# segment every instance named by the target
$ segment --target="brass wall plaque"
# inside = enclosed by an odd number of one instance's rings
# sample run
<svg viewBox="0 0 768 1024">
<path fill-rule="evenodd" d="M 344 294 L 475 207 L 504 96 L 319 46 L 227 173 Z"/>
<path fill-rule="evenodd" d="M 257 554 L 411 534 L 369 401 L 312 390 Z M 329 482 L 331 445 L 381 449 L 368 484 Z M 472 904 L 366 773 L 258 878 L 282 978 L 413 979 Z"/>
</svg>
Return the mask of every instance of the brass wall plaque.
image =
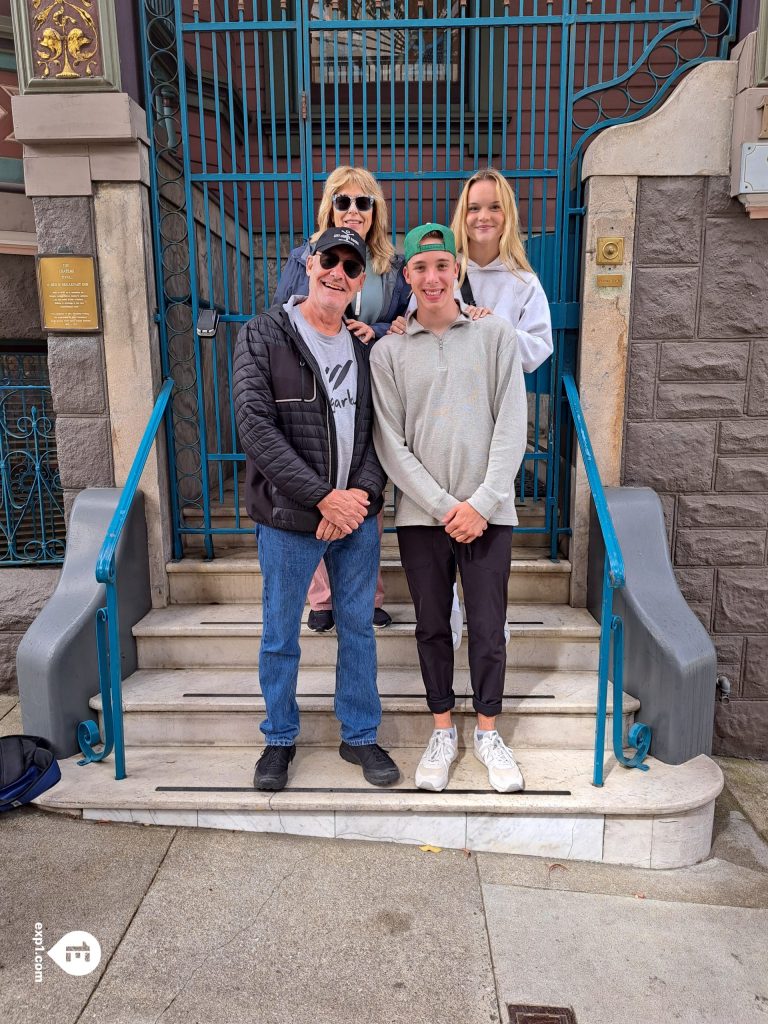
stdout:
<svg viewBox="0 0 768 1024">
<path fill-rule="evenodd" d="M 38 290 L 40 301 L 42 326 L 44 330 L 55 332 L 79 332 L 100 331 L 96 285 L 94 256 L 59 255 L 55 256 L 39 256 L 37 261 L 38 279 Z"/>
<path fill-rule="evenodd" d="M 597 274 L 597 286 L 599 287 L 620 288 L 623 284 L 624 278 L 624 274 Z"/>
</svg>

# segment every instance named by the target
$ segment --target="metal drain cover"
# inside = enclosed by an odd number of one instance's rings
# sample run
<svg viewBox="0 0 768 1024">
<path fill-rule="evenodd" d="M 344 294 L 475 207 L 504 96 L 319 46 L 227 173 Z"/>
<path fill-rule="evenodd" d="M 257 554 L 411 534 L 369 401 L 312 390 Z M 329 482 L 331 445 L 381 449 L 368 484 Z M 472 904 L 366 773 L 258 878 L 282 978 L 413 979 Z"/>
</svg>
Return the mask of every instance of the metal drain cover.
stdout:
<svg viewBox="0 0 768 1024">
<path fill-rule="evenodd" d="M 540 1005 L 508 1004 L 509 1024 L 578 1024 L 572 1008 Z"/>
</svg>

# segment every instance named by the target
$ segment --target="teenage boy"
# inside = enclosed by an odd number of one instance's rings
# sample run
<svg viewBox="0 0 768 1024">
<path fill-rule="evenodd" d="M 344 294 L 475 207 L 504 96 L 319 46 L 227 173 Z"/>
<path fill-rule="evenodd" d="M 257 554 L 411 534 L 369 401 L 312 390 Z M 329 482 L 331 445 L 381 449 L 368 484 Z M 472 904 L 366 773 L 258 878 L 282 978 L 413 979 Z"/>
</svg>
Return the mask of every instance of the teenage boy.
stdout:
<svg viewBox="0 0 768 1024">
<path fill-rule="evenodd" d="M 267 717 L 261 726 L 267 744 L 255 768 L 254 786 L 265 791 L 284 788 L 300 725 L 296 699 L 301 618 L 310 581 L 323 556 L 332 582 L 333 607 L 338 639 L 335 710 L 341 724 L 340 757 L 361 767 L 366 781 L 379 787 L 398 781 L 398 767 L 376 741 L 382 711 L 376 684 L 376 646 L 372 623 L 380 549 L 377 519 L 385 477 L 374 452 L 371 435 L 372 413 L 367 347 L 351 336 L 343 322 L 344 311 L 362 286 L 367 249 L 362 237 L 348 228 L 332 228 L 319 235 L 307 260 L 309 295 L 293 297 L 246 323 L 239 333 L 234 363 L 234 397 L 239 437 L 246 456 L 246 503 L 256 529 L 263 588 L 263 633 L 259 659 L 259 676 Z"/>
<path fill-rule="evenodd" d="M 520 354 L 514 328 L 494 315 L 473 322 L 453 296 L 458 270 L 454 234 L 442 224 L 424 224 L 406 235 L 404 274 L 416 300 L 403 335 L 388 334 L 373 347 L 370 358 L 375 415 L 374 442 L 380 461 L 399 492 L 396 521 L 401 558 L 416 611 L 416 638 L 428 705 L 434 717 L 434 731 L 416 772 L 416 786 L 440 792 L 447 784 L 450 765 L 457 757 L 457 731 L 452 722 L 454 653 L 450 623 L 453 587 L 458 567 L 462 580 L 468 632 L 468 654 L 477 723 L 474 735 L 474 755 L 487 767 L 491 786 L 502 793 L 520 790 L 525 785 L 515 759 L 496 729 L 496 719 L 501 710 L 506 666 L 505 623 L 513 525 L 517 524 L 513 486 L 526 446 L 527 408 Z"/>
</svg>

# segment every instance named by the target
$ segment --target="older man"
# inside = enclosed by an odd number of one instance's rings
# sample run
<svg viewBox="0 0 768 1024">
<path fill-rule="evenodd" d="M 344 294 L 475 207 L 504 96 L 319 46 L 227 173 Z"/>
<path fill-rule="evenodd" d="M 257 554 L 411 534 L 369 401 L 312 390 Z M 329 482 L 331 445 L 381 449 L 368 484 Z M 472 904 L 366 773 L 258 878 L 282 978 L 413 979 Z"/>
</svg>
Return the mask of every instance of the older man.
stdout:
<svg viewBox="0 0 768 1024">
<path fill-rule="evenodd" d="M 309 296 L 296 296 L 249 321 L 240 331 L 235 355 L 234 396 L 239 436 L 246 458 L 246 498 L 248 511 L 254 521 L 263 580 L 263 631 L 258 672 L 267 715 L 261 726 L 267 744 L 255 768 L 254 787 L 276 791 L 285 787 L 300 725 L 296 698 L 301 617 L 310 581 L 323 556 L 330 576 L 338 641 L 335 710 L 341 724 L 340 757 L 361 767 L 366 781 L 381 787 L 398 781 L 398 767 L 376 741 L 382 711 L 376 685 L 376 648 L 372 621 L 380 548 L 376 517 L 381 507 L 385 478 L 372 446 L 372 417 L 368 349 L 350 334 L 343 322 L 344 311 L 363 284 L 366 253 L 364 240 L 351 229 L 331 228 L 318 237 L 307 260 Z"/>
</svg>

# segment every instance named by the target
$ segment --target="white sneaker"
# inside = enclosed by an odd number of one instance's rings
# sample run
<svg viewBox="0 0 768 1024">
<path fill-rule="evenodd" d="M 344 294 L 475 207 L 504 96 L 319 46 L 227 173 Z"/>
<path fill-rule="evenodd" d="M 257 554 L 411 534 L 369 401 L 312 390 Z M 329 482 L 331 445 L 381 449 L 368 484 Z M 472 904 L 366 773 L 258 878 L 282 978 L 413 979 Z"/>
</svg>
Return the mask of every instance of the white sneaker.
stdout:
<svg viewBox="0 0 768 1024">
<path fill-rule="evenodd" d="M 442 729 L 437 729 L 433 732 L 427 747 L 420 761 L 415 774 L 415 783 L 418 788 L 439 792 L 447 786 L 450 765 L 457 759 L 457 737 L 454 730 Z"/>
<path fill-rule="evenodd" d="M 457 585 L 454 584 L 453 602 L 450 617 L 450 624 L 452 633 L 453 649 L 458 650 L 461 644 L 464 619 L 458 596 Z"/>
<path fill-rule="evenodd" d="M 496 791 L 506 793 L 524 790 L 524 780 L 510 748 L 505 745 L 497 730 L 486 732 L 479 736 L 475 728 L 474 739 L 474 751 L 476 758 L 488 768 L 489 782 Z"/>
</svg>

